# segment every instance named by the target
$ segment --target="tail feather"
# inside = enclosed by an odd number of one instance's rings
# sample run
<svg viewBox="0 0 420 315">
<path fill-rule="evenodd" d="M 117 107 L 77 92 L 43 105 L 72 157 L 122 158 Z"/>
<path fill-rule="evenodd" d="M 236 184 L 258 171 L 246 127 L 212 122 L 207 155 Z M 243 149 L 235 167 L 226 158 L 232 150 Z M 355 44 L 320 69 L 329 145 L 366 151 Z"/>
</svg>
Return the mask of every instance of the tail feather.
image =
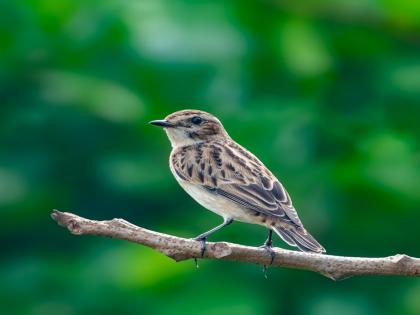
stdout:
<svg viewBox="0 0 420 315">
<path fill-rule="evenodd" d="M 298 247 L 301 251 L 308 252 L 322 253 L 326 252 L 323 246 L 320 245 L 305 229 L 297 227 L 283 227 L 277 226 L 272 229 L 285 241 L 285 242 L 292 246 Z"/>
</svg>

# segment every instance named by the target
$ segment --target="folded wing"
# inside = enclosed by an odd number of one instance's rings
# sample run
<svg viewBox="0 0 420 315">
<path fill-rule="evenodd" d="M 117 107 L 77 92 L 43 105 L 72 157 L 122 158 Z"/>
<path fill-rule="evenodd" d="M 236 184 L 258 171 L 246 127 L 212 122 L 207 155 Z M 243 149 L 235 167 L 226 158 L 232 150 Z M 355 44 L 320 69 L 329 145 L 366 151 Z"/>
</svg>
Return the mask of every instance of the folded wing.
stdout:
<svg viewBox="0 0 420 315">
<path fill-rule="evenodd" d="M 275 217 L 293 225 L 301 227 L 302 224 L 293 206 L 289 195 L 281 184 L 256 157 L 235 143 L 236 144 L 203 144 L 189 147 L 174 153 L 171 158 L 175 174 L 180 178 L 196 185 L 201 185 L 204 189 L 212 191 L 226 198 L 247 208 L 269 216 Z"/>
</svg>

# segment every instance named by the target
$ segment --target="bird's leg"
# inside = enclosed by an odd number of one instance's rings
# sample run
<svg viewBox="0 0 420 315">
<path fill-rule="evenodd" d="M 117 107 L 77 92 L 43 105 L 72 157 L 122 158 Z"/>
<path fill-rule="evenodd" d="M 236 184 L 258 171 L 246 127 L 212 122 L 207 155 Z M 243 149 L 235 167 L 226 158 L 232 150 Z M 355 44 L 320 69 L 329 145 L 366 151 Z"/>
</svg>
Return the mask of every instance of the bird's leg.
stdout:
<svg viewBox="0 0 420 315">
<path fill-rule="evenodd" d="M 270 228 L 268 237 L 267 239 L 262 246 L 259 247 L 266 249 L 264 250 L 267 250 L 271 257 L 270 264 L 271 266 L 274 261 L 276 255 L 272 248 L 272 231 Z M 267 265 L 263 265 L 263 270 L 265 278 L 267 278 Z"/>
<path fill-rule="evenodd" d="M 233 220 L 229 218 L 230 219 L 225 218 L 222 224 L 219 225 L 208 231 L 201 234 L 194 238 L 193 239 L 201 242 L 201 257 L 203 257 L 206 247 L 206 240 L 208 236 L 233 222 Z"/>
<path fill-rule="evenodd" d="M 269 253 L 271 257 L 270 265 L 272 264 L 275 258 L 275 253 L 272 248 L 272 231 L 270 228 L 268 237 L 267 239 L 262 246 L 259 247 L 266 249 Z"/>
</svg>

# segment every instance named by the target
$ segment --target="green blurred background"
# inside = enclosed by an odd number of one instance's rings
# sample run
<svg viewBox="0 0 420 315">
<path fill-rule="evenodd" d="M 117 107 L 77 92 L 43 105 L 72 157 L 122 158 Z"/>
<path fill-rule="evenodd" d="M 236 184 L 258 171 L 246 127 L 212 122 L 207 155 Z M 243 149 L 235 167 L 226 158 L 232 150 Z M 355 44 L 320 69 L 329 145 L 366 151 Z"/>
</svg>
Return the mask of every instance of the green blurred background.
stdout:
<svg viewBox="0 0 420 315">
<path fill-rule="evenodd" d="M 233 138 L 259 156 L 287 187 L 307 229 L 334 255 L 381 256 L 403 253 L 419 257 L 420 151 L 420 3 L 416 0 L 353 1 L 335 0 L 313 1 L 254 1 L 104 0 L 100 1 L 48 0 L 6 0 L 0 2 L 0 251 L 0 302 L 2 314 L 52 315 L 117 314 L 301 314 L 314 315 L 355 314 L 420 314 L 420 281 L 414 278 L 382 277 L 361 277 L 335 282 L 310 272 L 271 267 L 266 280 L 259 266 L 228 262 L 201 261 L 197 270 L 192 261 L 177 263 L 147 248 L 121 241 L 88 236 L 76 237 L 56 225 L 49 216 L 53 207 L 97 219 L 124 218 L 143 227 L 190 238 L 220 223 L 220 218 L 200 207 L 180 189 L 167 167 L 170 145 L 164 133 L 146 123 L 183 108 L 205 109 L 220 118 Z M 214 235 L 212 239 L 260 246 L 267 234 L 261 227 L 237 223 Z M 286 247 L 278 238 L 274 245 Z"/>
</svg>

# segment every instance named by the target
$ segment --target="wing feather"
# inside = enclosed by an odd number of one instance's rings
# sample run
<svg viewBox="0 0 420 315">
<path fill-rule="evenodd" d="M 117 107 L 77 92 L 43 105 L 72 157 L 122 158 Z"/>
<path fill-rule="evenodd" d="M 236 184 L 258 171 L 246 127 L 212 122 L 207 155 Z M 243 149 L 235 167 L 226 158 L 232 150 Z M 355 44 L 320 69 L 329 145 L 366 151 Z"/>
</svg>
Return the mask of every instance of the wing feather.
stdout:
<svg viewBox="0 0 420 315">
<path fill-rule="evenodd" d="M 248 209 L 270 216 L 276 217 L 288 223 L 298 226 L 303 226 L 288 194 L 281 183 L 271 173 L 256 157 L 234 142 L 230 142 L 206 144 L 202 143 L 174 152 L 171 156 L 171 165 L 174 173 L 182 180 L 201 186 L 205 189 L 218 194 Z"/>
</svg>

